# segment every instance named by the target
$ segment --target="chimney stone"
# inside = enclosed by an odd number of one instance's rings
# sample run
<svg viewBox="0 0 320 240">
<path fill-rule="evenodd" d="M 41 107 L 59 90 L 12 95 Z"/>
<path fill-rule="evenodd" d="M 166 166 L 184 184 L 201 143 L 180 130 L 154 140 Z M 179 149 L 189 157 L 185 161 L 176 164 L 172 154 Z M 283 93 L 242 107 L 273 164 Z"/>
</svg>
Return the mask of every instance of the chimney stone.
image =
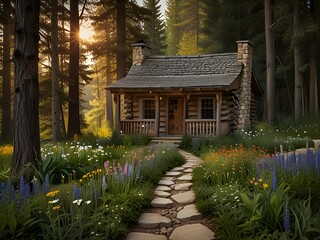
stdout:
<svg viewBox="0 0 320 240">
<path fill-rule="evenodd" d="M 147 57 L 151 55 L 151 46 L 146 43 L 142 41 L 141 41 L 131 44 L 132 48 L 132 61 L 133 61 L 132 65 L 141 65 Z"/>
<path fill-rule="evenodd" d="M 238 56 L 238 62 L 243 64 L 243 69 L 241 73 L 240 89 L 239 96 L 239 101 L 240 111 L 238 117 L 237 115 L 238 128 L 243 129 L 250 127 L 251 123 L 250 117 L 251 101 L 251 91 L 252 71 L 252 67 L 253 45 L 250 41 L 246 40 L 242 41 L 237 41 L 238 49 L 237 58 Z"/>
</svg>

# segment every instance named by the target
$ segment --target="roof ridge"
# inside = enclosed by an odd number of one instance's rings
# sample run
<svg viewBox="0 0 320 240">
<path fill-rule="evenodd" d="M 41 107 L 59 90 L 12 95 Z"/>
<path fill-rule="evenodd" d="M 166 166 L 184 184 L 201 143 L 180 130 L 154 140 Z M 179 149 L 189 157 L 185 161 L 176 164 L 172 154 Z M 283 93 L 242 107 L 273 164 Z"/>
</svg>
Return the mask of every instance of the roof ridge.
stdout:
<svg viewBox="0 0 320 240">
<path fill-rule="evenodd" d="M 189 55 L 151 55 L 146 58 L 149 59 L 162 59 L 175 58 L 179 59 L 184 58 L 198 58 L 209 57 L 224 56 L 237 55 L 237 53 L 235 52 L 231 52 L 229 53 L 223 53 L 207 54 Z"/>
</svg>

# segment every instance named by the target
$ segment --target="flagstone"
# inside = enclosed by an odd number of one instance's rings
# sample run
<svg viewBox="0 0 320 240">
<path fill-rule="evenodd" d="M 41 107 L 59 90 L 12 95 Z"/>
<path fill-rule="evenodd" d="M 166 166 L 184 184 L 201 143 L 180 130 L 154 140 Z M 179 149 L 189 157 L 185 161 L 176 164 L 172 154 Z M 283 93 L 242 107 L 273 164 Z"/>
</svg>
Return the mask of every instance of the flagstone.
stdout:
<svg viewBox="0 0 320 240">
<path fill-rule="evenodd" d="M 179 184 L 175 185 L 174 190 L 180 191 L 189 190 L 189 188 L 194 184 L 190 183 L 181 183 L 183 184 Z"/>
<path fill-rule="evenodd" d="M 144 213 L 142 214 L 141 214 L 138 220 L 139 226 L 142 228 L 149 228 L 147 229 L 153 228 L 170 227 L 172 224 L 171 220 L 168 218 L 157 213 Z"/>
<path fill-rule="evenodd" d="M 134 232 L 130 232 L 132 233 L 129 233 L 126 239 L 127 240 L 167 240 L 167 237 L 162 235 L 158 235 L 146 233 Z"/>
<path fill-rule="evenodd" d="M 193 169 L 192 168 L 188 168 L 186 169 L 182 172 L 188 173 L 192 173 L 193 171 Z"/>
<path fill-rule="evenodd" d="M 210 240 L 215 239 L 214 234 L 210 229 L 201 224 L 197 223 L 198 224 L 188 224 L 175 228 L 169 238 L 169 240 L 193 240 L 197 239 L 206 240 Z"/>
<path fill-rule="evenodd" d="M 166 176 L 178 176 L 182 173 L 180 172 L 174 171 L 170 171 L 166 173 Z"/>
<path fill-rule="evenodd" d="M 170 190 L 172 189 L 167 186 L 159 186 L 154 190 L 157 191 L 172 191 Z"/>
<path fill-rule="evenodd" d="M 201 214 L 196 208 L 196 205 L 194 204 L 189 204 L 191 205 L 187 205 L 180 211 L 178 211 L 177 218 L 181 220 L 193 220 L 201 218 L 202 215 Z"/>
<path fill-rule="evenodd" d="M 170 186 L 174 184 L 174 182 L 170 180 L 160 180 L 158 183 L 158 185 L 161 185 Z"/>
<path fill-rule="evenodd" d="M 170 170 L 172 171 L 182 171 L 186 168 L 180 167 L 176 167 L 172 169 Z"/>
<path fill-rule="evenodd" d="M 172 199 L 179 203 L 184 204 L 188 204 L 193 203 L 195 199 L 195 195 L 193 191 L 191 191 L 193 190 L 181 193 L 176 194 L 171 196 Z"/>
<path fill-rule="evenodd" d="M 171 208 L 173 205 L 173 203 L 171 199 L 163 198 L 161 197 L 157 197 L 153 199 L 151 203 L 151 206 L 157 208 Z"/>
<path fill-rule="evenodd" d="M 191 181 L 192 179 L 192 175 L 190 174 L 185 174 L 187 175 L 182 175 L 182 176 L 178 178 L 178 180 L 185 181 Z"/>
<path fill-rule="evenodd" d="M 171 196 L 171 194 L 167 192 L 163 191 L 155 191 L 154 194 L 160 197 L 166 197 L 164 198 Z"/>
</svg>

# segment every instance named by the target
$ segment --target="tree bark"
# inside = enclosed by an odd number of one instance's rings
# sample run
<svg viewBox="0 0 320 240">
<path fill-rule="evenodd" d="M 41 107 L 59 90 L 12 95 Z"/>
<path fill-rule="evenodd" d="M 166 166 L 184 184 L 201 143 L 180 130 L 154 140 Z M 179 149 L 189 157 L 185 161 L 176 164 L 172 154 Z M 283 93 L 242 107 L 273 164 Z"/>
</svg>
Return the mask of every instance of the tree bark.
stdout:
<svg viewBox="0 0 320 240">
<path fill-rule="evenodd" d="M 314 35 L 311 41 L 310 48 L 310 88 L 309 109 L 309 114 L 312 115 L 317 115 L 318 113 L 318 103 L 317 105 L 318 100 L 318 96 L 317 81 L 318 81 L 317 74 L 317 43 L 318 45 L 316 34 L 315 32 Z M 315 22 L 317 21 L 316 17 L 316 13 L 315 9 L 316 5 L 314 1 L 312 1 L 311 14 L 314 21 Z"/>
<path fill-rule="evenodd" d="M 71 0 L 70 3 L 70 51 L 69 74 L 69 100 L 68 123 L 68 137 L 72 139 L 75 135 L 80 136 L 81 134 L 80 126 L 79 101 L 79 21 L 78 0 Z"/>
<path fill-rule="evenodd" d="M 276 112 L 275 89 L 275 52 L 273 35 L 270 28 L 271 28 L 272 22 L 272 13 L 271 9 L 272 1 L 270 0 L 265 0 L 264 2 L 265 20 L 265 27 L 266 49 L 266 57 L 267 73 L 266 71 L 267 79 L 267 99 L 268 123 L 273 123 L 276 119 Z"/>
<path fill-rule="evenodd" d="M 40 0 L 16 0 L 15 5 L 16 12 L 15 31 L 14 67 L 15 76 L 14 79 L 14 86 L 15 90 L 14 97 L 14 147 L 11 172 L 12 170 L 12 176 L 17 176 L 22 168 L 28 163 L 35 163 L 40 157 L 40 144 L 39 121 L 39 84 L 38 71 L 39 25 Z M 29 181 L 31 176 L 26 176 Z"/>
<path fill-rule="evenodd" d="M 2 88 L 3 92 L 2 111 L 2 120 L 1 131 L 3 139 L 9 139 L 11 136 L 11 64 L 10 53 L 11 45 L 10 47 L 11 40 L 10 42 L 11 28 L 11 22 L 10 11 L 11 7 L 10 4 L 11 2 L 7 0 L 3 2 L 3 10 L 4 8 L 5 21 L 3 25 L 3 81 Z"/>
<path fill-rule="evenodd" d="M 302 65 L 302 50 L 301 45 L 298 39 L 294 39 L 294 49 L 295 79 L 295 120 L 301 119 L 302 115 L 302 105 L 303 101 L 302 97 L 303 83 L 303 78 L 300 69 Z M 300 11 L 299 0 L 294 0 L 294 36 L 298 36 L 297 35 L 300 30 Z"/>
<path fill-rule="evenodd" d="M 58 0 L 51 0 L 51 36 L 52 40 L 51 47 L 52 62 L 51 60 L 52 72 L 52 141 L 57 141 L 61 139 L 61 128 L 60 119 L 61 115 L 60 108 L 60 102 L 59 69 L 59 65 L 58 42 L 58 20 L 57 16 Z"/>
<path fill-rule="evenodd" d="M 126 27 L 125 6 L 125 0 L 118 0 L 116 1 L 117 21 L 117 53 L 116 51 L 117 59 L 117 78 L 118 80 L 125 77 L 126 75 Z"/>
<path fill-rule="evenodd" d="M 110 27 L 108 23 L 108 27 L 106 30 L 106 82 L 107 87 L 112 84 L 111 71 L 111 51 L 110 44 L 111 46 L 110 39 Z M 106 92 L 106 119 L 111 129 L 114 127 L 113 120 L 113 102 L 112 95 L 109 89 Z"/>
</svg>

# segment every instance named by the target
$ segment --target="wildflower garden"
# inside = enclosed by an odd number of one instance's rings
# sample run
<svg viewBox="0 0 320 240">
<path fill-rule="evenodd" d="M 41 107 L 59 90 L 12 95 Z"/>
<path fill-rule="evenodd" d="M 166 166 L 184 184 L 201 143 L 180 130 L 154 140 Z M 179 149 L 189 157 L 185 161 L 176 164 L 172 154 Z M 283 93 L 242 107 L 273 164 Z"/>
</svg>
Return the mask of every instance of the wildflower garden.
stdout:
<svg viewBox="0 0 320 240">
<path fill-rule="evenodd" d="M 168 170 L 183 164 L 185 160 L 179 153 L 177 148 L 169 145 L 135 146 L 137 142 L 131 137 L 127 137 L 122 141 L 94 139 L 53 144 L 49 143 L 42 145 L 42 155 L 36 166 L 30 165 L 25 167 L 19 179 L 11 178 L 10 173 L 10 164 L 12 153 L 12 146 L 6 145 L 0 147 L 0 239 L 124 239 L 131 227 L 135 225 L 142 211 L 150 206 L 155 185 Z M 193 187 L 196 197 L 196 204 L 199 211 L 211 220 L 209 222 L 219 239 L 320 239 L 320 150 L 314 150 L 312 139 L 318 139 L 320 135 L 318 122 L 298 125 L 268 126 L 261 124 L 250 130 L 237 132 L 228 136 L 212 139 L 195 139 L 185 136 L 180 146 L 201 156 L 205 163 L 193 169 Z M 147 138 L 143 136 L 139 143 L 148 143 Z M 306 146 L 311 147 L 301 151 L 296 149 Z M 30 178 L 31 184 L 23 176 Z"/>
</svg>

